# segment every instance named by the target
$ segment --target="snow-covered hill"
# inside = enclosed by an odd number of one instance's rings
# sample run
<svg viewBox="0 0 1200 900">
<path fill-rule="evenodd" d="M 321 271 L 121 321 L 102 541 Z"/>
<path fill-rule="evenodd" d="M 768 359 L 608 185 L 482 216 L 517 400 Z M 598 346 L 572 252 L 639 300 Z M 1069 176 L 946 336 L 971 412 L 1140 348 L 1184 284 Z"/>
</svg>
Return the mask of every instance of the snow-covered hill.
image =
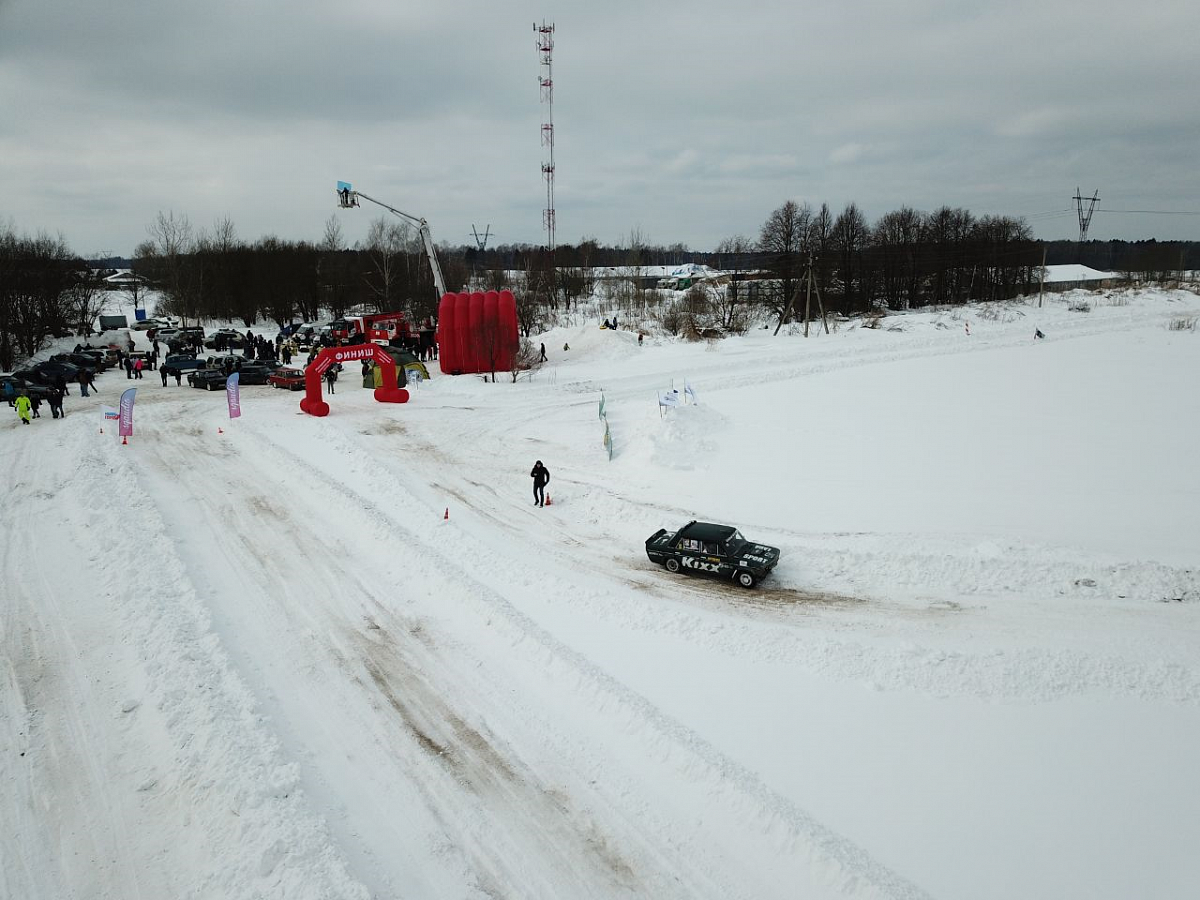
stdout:
<svg viewBox="0 0 1200 900">
<path fill-rule="evenodd" d="M 1193 763 L 1200 736 L 1200 355 L 1196 295 L 1147 291 L 889 316 L 877 330 L 843 322 L 832 335 L 755 333 L 709 345 L 667 341 L 589 327 L 546 334 L 550 364 L 518 385 L 436 375 L 403 406 L 375 403 L 348 370 L 324 420 L 299 413 L 299 394 L 244 387 L 241 419 L 229 421 L 223 396 L 142 379 L 128 446 L 102 425 L 100 409 L 132 383 L 114 372 L 100 377 L 98 398 L 69 397 L 66 419 L 0 423 L 3 596 L 0 615 L 0 896 L 16 898 L 851 898 L 1184 897 L 1200 882 L 1200 772 Z M 728 523 L 784 552 L 779 569 L 755 590 L 668 574 L 645 559 L 645 537 L 693 518 Z M 551 506 L 534 508 L 528 472 L 536 458 L 551 469 Z M 662 412 L 655 397 L 686 382 L 700 401 Z M 615 453 L 609 461 L 598 411 L 602 392 Z"/>
</svg>

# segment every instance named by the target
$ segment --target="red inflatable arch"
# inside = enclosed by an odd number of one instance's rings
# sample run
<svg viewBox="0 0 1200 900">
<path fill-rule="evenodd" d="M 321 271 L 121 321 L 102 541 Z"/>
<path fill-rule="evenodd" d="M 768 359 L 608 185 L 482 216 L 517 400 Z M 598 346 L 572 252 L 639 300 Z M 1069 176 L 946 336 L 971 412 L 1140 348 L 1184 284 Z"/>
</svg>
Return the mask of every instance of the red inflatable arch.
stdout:
<svg viewBox="0 0 1200 900">
<path fill-rule="evenodd" d="M 360 345 L 324 348 L 305 369 L 306 396 L 300 400 L 300 409 L 310 415 L 321 417 L 328 416 L 330 406 L 323 400 L 321 383 L 324 373 L 334 364 L 372 359 L 381 367 L 382 385 L 374 390 L 375 400 L 379 402 L 404 403 L 409 400 L 409 391 L 397 387 L 396 365 L 394 359 L 374 342 Z"/>
</svg>

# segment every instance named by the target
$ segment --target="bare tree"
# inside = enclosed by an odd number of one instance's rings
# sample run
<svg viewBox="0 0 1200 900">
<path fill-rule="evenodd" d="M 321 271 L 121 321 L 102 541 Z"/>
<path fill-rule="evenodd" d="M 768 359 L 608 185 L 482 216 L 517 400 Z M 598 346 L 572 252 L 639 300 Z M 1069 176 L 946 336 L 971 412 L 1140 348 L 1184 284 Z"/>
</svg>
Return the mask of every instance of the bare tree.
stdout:
<svg viewBox="0 0 1200 900">
<path fill-rule="evenodd" d="M 69 323 L 73 323 L 77 334 L 83 335 L 91 333 L 92 325 L 103 310 L 107 296 L 106 286 L 103 276 L 97 271 L 81 265 L 73 282 L 64 294 L 65 307 L 64 312 Z M 93 259 L 103 258 L 94 254 Z"/>
<path fill-rule="evenodd" d="M 803 273 L 813 210 L 806 204 L 800 205 L 790 200 L 772 212 L 761 228 L 759 240 L 759 249 L 765 256 L 764 264 L 778 282 L 778 290 L 771 292 L 765 299 L 768 308 L 779 317 L 779 325 L 783 324 L 788 315 L 797 286 Z"/>
<path fill-rule="evenodd" d="M 628 236 L 628 247 L 627 256 L 629 273 L 632 284 L 632 303 L 637 309 L 629 308 L 622 310 L 627 318 L 635 314 L 644 320 L 648 314 L 647 291 L 645 284 L 649 240 L 639 226 L 632 228 Z"/>
<path fill-rule="evenodd" d="M 160 211 L 155 220 L 147 229 L 150 241 L 139 246 L 151 251 L 151 255 L 143 259 L 143 264 L 156 269 L 161 290 L 165 297 L 167 311 L 185 318 L 200 318 L 198 297 L 202 291 L 202 286 L 194 283 L 194 271 L 189 265 L 188 254 L 192 251 L 194 244 L 192 227 L 186 215 Z"/>
<path fill-rule="evenodd" d="M 50 335 L 63 331 L 68 320 L 68 295 L 87 267 L 72 254 L 63 237 L 39 233 L 35 238 L 21 237 L 10 227 L 0 227 L 0 369 L 11 369 L 15 360 L 29 357 L 44 347 Z"/>
<path fill-rule="evenodd" d="M 870 291 L 858 289 L 866 286 L 859 284 L 861 255 L 868 242 L 869 230 L 863 215 L 855 203 L 851 202 L 843 210 L 833 224 L 832 241 L 836 257 L 836 271 L 844 305 L 847 310 L 861 309 L 866 312 L 870 306 Z"/>
<path fill-rule="evenodd" d="M 744 261 L 754 250 L 754 244 L 748 237 L 736 235 L 722 240 L 716 247 L 717 258 L 716 263 L 718 268 L 729 273 L 729 281 L 721 301 L 721 326 L 727 329 L 733 329 L 739 317 L 739 304 L 742 300 L 740 276 Z"/>
<path fill-rule="evenodd" d="M 535 371 L 542 366 L 540 350 L 526 336 L 519 339 L 517 351 L 513 354 L 509 371 L 514 384 L 522 372 Z"/>
<path fill-rule="evenodd" d="M 393 311 L 399 302 L 398 294 L 407 262 L 405 252 L 410 241 L 410 227 L 405 223 L 381 217 L 371 222 L 366 241 L 366 247 L 371 269 L 365 278 L 377 311 Z"/>
</svg>

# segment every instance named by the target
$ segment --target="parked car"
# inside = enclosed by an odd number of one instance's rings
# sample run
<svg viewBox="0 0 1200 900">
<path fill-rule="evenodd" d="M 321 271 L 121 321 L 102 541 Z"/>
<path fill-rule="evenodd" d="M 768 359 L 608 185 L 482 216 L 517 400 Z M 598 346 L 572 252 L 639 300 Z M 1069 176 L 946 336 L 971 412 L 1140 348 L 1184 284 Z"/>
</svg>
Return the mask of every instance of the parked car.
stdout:
<svg viewBox="0 0 1200 900">
<path fill-rule="evenodd" d="M 196 388 L 203 388 L 211 391 L 225 388 L 228 376 L 218 369 L 198 368 L 188 373 L 187 378 L 189 386 Z"/>
<path fill-rule="evenodd" d="M 115 351 L 112 355 L 111 360 L 104 350 L 98 349 L 81 349 L 79 353 L 91 359 L 95 368 L 99 371 L 104 371 L 116 364 L 116 358 Z"/>
<path fill-rule="evenodd" d="M 189 371 L 195 369 L 204 367 L 204 362 L 194 356 L 182 355 L 172 355 L 166 357 L 163 361 L 162 365 L 167 369 L 169 373 Z"/>
<path fill-rule="evenodd" d="M 247 385 L 265 385 L 277 368 L 273 363 L 247 360 L 243 362 L 239 371 L 240 384 Z"/>
<path fill-rule="evenodd" d="M 172 327 L 172 322 L 165 318 L 149 318 L 136 321 L 129 326 L 132 330 L 145 331 Z"/>
<path fill-rule="evenodd" d="M 268 378 L 267 382 L 277 389 L 302 390 L 306 387 L 304 370 L 286 367 L 277 368 Z"/>
<path fill-rule="evenodd" d="M 652 562 L 661 563 L 672 573 L 684 571 L 732 579 L 744 588 L 750 588 L 774 569 L 779 560 L 780 552 L 778 548 L 747 541 L 736 528 L 725 525 L 698 522 L 693 520 L 677 531 L 671 533 L 661 528 L 645 542 L 647 556 Z"/>
<path fill-rule="evenodd" d="M 232 371 L 235 366 L 242 362 L 247 361 L 240 355 L 229 354 L 218 356 L 211 356 L 207 357 L 204 364 L 205 368 Z"/>
<path fill-rule="evenodd" d="M 8 383 L 12 384 L 15 397 L 23 392 L 32 399 L 47 401 L 50 396 L 51 390 L 50 386 L 25 380 L 15 373 L 0 375 L 0 397 L 5 396 L 7 392 L 3 386 Z"/>
<path fill-rule="evenodd" d="M 241 349 L 246 342 L 244 333 L 239 332 L 234 329 L 223 328 L 218 330 L 204 340 L 204 346 L 209 349 L 217 350 L 219 345 L 221 349 Z"/>
<path fill-rule="evenodd" d="M 82 353 L 62 353 L 51 356 L 51 361 L 68 363 L 74 365 L 78 368 L 89 370 L 94 374 L 102 370 L 103 366 L 98 359 L 92 356 Z"/>
<path fill-rule="evenodd" d="M 49 360 L 37 364 L 31 367 L 31 371 L 36 374 L 31 380 L 46 384 L 53 384 L 57 377 L 61 374 L 68 383 L 78 380 L 80 368 L 70 363 L 53 360 Z"/>
</svg>

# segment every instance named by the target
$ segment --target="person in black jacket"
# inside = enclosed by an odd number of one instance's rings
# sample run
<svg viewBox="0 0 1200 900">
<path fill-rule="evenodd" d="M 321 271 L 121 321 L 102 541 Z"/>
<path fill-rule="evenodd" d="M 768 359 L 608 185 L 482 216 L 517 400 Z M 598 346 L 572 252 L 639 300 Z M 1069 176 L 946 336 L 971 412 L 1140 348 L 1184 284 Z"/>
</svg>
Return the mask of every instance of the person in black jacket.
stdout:
<svg viewBox="0 0 1200 900">
<path fill-rule="evenodd" d="M 544 489 L 550 478 L 548 470 L 543 464 L 541 460 L 537 460 L 530 474 L 533 480 L 534 505 L 540 506 L 544 506 Z"/>
</svg>

